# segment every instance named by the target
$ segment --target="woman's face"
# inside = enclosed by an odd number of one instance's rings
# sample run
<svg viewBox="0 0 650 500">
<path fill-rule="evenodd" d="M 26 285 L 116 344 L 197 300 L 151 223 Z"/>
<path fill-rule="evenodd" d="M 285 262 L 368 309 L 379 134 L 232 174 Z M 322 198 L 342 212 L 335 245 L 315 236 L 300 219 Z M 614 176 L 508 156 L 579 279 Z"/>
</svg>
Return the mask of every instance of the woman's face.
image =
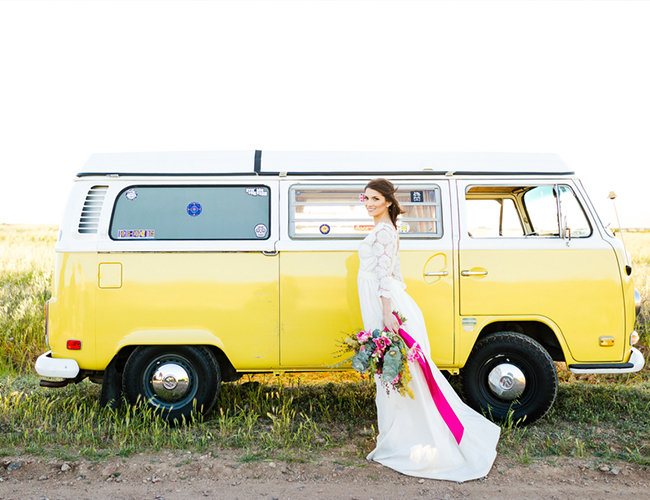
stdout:
<svg viewBox="0 0 650 500">
<path fill-rule="evenodd" d="M 374 220 L 390 219 L 388 209 L 392 203 L 386 201 L 385 197 L 379 192 L 370 188 L 366 188 L 364 195 L 364 204 L 369 215 L 373 217 Z"/>
</svg>

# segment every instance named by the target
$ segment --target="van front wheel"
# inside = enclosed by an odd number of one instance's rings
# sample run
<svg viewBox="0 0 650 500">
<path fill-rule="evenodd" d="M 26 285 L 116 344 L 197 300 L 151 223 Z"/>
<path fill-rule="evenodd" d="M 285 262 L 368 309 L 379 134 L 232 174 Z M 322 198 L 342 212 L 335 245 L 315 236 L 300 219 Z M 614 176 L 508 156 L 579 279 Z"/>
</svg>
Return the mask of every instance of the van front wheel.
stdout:
<svg viewBox="0 0 650 500">
<path fill-rule="evenodd" d="M 543 417 L 553 404 L 557 395 L 558 383 L 557 373 L 552 359 L 543 346 L 536 341 L 522 334 L 513 332 L 497 332 L 489 335 L 477 342 L 465 366 L 460 372 L 460 382 L 461 394 L 466 403 L 475 409 L 493 417 L 497 421 L 503 421 L 509 418 L 510 410 L 513 422 L 520 421 L 525 424 L 529 424 Z"/>
<path fill-rule="evenodd" d="M 214 355 L 209 349 L 199 346 L 140 346 L 131 354 L 126 363 L 122 377 L 123 391 L 128 401 L 133 405 L 145 404 L 161 414 L 165 418 L 171 421 L 188 419 L 193 411 L 209 413 L 216 401 L 221 381 L 219 365 Z"/>
</svg>

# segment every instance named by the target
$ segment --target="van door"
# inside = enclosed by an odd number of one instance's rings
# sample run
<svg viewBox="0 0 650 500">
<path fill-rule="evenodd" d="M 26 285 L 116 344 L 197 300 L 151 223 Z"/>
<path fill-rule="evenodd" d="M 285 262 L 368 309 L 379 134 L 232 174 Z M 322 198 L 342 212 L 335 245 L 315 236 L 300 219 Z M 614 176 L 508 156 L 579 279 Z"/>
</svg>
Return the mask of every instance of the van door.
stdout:
<svg viewBox="0 0 650 500">
<path fill-rule="evenodd" d="M 122 182 L 111 194 L 116 200 L 108 234 L 100 244 L 97 304 L 97 355 L 110 360 L 118 346 L 150 344 L 209 344 L 219 346 L 238 371 L 275 369 L 279 366 L 279 268 L 275 245 L 278 238 L 277 211 L 277 181 L 195 181 L 190 184 L 162 180 L 137 184 Z"/>
<path fill-rule="evenodd" d="M 287 181 L 280 194 L 288 199 L 280 205 L 287 213 L 281 215 L 281 222 L 289 224 L 278 245 L 280 252 L 280 308 L 281 312 L 280 335 L 280 362 L 284 369 L 333 368 L 343 359 L 337 353 L 344 338 L 363 328 L 357 289 L 359 262 L 357 251 L 360 242 L 374 227 L 360 199 L 365 183 L 356 181 L 308 181 Z M 400 253 L 401 269 L 408 291 L 422 309 L 428 329 L 434 361 L 441 366 L 452 366 L 454 359 L 454 321 L 452 237 L 450 227 L 448 186 L 446 182 L 394 179 L 398 189 L 398 201 L 407 210 L 400 220 Z"/>
<path fill-rule="evenodd" d="M 625 344 L 625 311 L 617 259 L 611 246 L 601 238 L 570 180 L 556 184 L 546 181 L 533 182 L 528 180 L 483 182 L 458 181 L 460 212 L 460 311 L 462 316 L 495 316 L 502 320 L 510 316 L 527 316 L 558 327 L 575 361 L 592 362 L 622 360 Z M 613 337 L 613 346 L 601 347 L 602 337 Z"/>
</svg>

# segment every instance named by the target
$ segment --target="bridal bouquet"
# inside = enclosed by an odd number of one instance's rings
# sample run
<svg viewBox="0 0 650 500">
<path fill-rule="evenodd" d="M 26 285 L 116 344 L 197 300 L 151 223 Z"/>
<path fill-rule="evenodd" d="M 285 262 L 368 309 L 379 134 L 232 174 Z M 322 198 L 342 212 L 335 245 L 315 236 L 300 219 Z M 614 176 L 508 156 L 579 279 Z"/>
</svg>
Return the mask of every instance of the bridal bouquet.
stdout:
<svg viewBox="0 0 650 500">
<path fill-rule="evenodd" d="M 408 385 L 411 378 L 410 372 L 407 362 L 412 356 L 403 339 L 398 335 L 386 330 L 375 329 L 373 332 L 360 330 L 354 336 L 345 338 L 343 352 L 354 352 L 352 358 L 352 368 L 361 373 L 368 373 L 372 376 L 378 375 L 387 392 L 393 390 L 404 396 L 414 397 Z M 394 311 L 402 324 L 406 320 Z"/>
</svg>

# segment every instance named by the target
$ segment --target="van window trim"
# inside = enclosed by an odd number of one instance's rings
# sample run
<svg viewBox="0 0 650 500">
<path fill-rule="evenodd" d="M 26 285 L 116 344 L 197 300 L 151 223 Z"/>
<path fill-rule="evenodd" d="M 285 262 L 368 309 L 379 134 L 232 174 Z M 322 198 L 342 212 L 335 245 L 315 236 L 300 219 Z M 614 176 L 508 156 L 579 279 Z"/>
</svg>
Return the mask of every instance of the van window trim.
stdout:
<svg viewBox="0 0 650 500">
<path fill-rule="evenodd" d="M 208 241 L 244 241 L 248 242 L 263 241 L 267 241 L 271 238 L 273 226 L 273 216 L 272 189 L 270 185 L 259 183 L 253 184 L 253 183 L 248 184 L 135 184 L 126 186 L 118 192 L 114 199 L 110 217 L 110 222 L 108 226 L 108 236 L 111 241 L 118 242 L 131 242 L 135 241 L 152 243 L 157 242 Z M 175 188 L 173 187 L 194 188 L 235 187 L 263 187 L 269 190 L 269 195 L 267 200 L 268 206 L 268 229 L 266 237 L 262 238 L 174 238 L 159 238 L 153 239 L 125 238 L 123 239 L 113 238 L 112 234 L 115 212 L 118 202 L 123 193 L 130 189 L 143 188 L 141 187 Z"/>
</svg>

